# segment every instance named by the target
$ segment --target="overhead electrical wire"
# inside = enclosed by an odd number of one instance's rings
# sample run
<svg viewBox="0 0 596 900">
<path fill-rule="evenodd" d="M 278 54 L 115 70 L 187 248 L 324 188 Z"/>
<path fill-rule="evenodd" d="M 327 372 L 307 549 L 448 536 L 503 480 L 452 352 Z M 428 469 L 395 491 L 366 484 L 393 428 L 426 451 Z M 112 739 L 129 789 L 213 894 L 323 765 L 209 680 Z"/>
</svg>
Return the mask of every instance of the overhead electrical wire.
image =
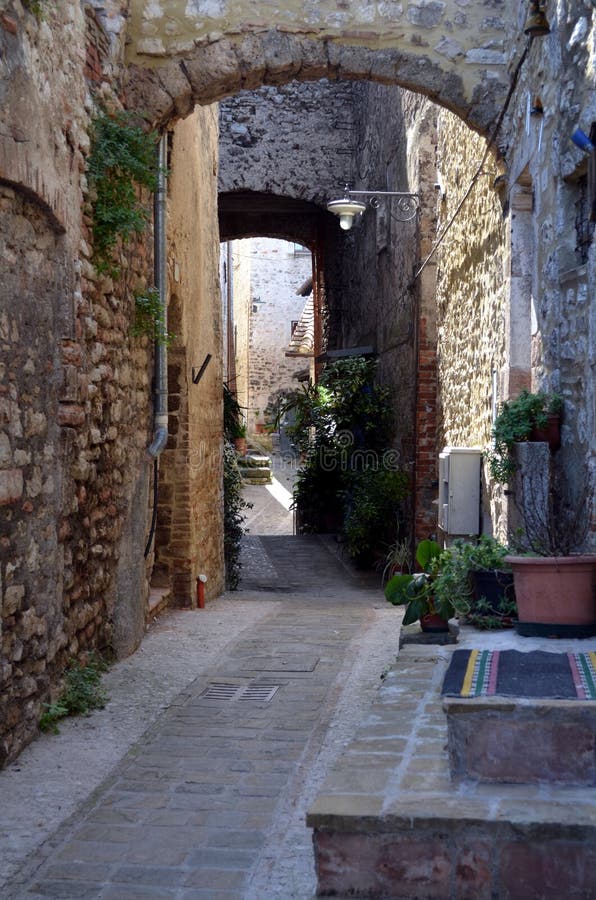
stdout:
<svg viewBox="0 0 596 900">
<path fill-rule="evenodd" d="M 413 288 L 417 279 L 433 257 L 451 228 L 472 191 L 478 179 L 484 172 L 484 165 L 489 153 L 497 138 L 517 85 L 522 67 L 527 57 L 533 38 L 529 37 L 514 71 L 506 99 L 487 141 L 485 149 L 479 164 L 466 190 L 457 205 L 455 210 L 441 232 L 427 256 L 420 264 L 406 290 Z"/>
</svg>

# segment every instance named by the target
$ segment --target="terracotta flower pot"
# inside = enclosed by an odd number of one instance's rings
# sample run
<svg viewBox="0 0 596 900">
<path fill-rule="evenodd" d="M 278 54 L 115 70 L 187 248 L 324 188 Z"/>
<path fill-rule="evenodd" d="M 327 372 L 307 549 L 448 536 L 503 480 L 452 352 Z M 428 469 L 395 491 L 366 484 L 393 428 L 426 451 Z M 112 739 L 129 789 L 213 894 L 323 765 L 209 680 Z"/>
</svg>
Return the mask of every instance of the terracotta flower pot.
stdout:
<svg viewBox="0 0 596 900">
<path fill-rule="evenodd" d="M 512 566 L 519 621 L 516 627 L 519 634 L 527 636 L 572 637 L 586 637 L 596 635 L 596 555 L 562 557 L 529 557 L 507 556 L 506 561 Z"/>
<path fill-rule="evenodd" d="M 236 452 L 240 455 L 246 455 L 247 449 L 247 442 L 246 438 L 242 437 L 234 438 L 234 444 Z"/>
<path fill-rule="evenodd" d="M 449 631 L 448 621 L 437 613 L 428 613 L 420 618 L 420 624 L 422 632 L 433 633 L 444 633 Z"/>
<path fill-rule="evenodd" d="M 528 440 L 531 442 L 545 442 L 549 444 L 549 448 L 553 453 L 561 447 L 560 422 L 560 415 L 556 414 L 549 414 L 546 423 L 543 428 L 535 427 L 531 430 Z"/>
</svg>

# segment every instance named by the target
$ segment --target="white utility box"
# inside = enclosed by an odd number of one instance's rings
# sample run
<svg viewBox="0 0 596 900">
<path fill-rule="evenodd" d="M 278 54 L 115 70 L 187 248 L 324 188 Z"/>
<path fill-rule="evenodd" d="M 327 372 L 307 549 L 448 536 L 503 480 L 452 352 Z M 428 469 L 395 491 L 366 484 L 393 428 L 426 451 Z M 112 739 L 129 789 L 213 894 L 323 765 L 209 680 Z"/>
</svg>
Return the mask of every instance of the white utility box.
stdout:
<svg viewBox="0 0 596 900">
<path fill-rule="evenodd" d="M 450 537 L 480 535 L 480 496 L 482 451 L 478 448 L 445 447 L 439 455 L 439 527 L 444 534 Z"/>
</svg>

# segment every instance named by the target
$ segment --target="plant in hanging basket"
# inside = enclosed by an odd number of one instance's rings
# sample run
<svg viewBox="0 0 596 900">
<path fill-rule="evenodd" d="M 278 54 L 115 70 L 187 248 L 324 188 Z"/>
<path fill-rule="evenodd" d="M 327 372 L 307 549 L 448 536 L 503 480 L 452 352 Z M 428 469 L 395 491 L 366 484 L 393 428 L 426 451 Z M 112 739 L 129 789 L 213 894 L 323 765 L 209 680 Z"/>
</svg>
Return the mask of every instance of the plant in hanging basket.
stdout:
<svg viewBox="0 0 596 900">
<path fill-rule="evenodd" d="M 560 446 L 559 427 L 563 404 L 560 394 L 542 392 L 532 393 L 524 389 L 516 399 L 503 402 L 498 413 L 492 432 L 494 447 L 487 455 L 491 475 L 496 481 L 504 484 L 510 481 L 517 468 L 513 453 L 515 444 L 527 441 L 548 441 L 551 449 L 556 450 Z"/>
</svg>

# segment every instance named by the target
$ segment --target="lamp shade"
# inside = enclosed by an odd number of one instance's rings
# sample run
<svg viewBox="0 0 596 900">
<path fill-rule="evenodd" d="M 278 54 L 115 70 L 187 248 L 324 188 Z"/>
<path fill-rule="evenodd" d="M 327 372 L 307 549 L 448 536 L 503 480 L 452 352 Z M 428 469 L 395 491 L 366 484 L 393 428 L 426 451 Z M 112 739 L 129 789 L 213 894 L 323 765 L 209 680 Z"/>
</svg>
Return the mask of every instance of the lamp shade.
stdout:
<svg viewBox="0 0 596 900">
<path fill-rule="evenodd" d="M 366 210 L 366 205 L 361 202 L 352 200 L 347 197 L 333 201 L 327 204 L 328 211 L 340 217 L 340 227 L 344 230 L 348 230 L 352 227 L 355 216 L 360 215 Z"/>
<path fill-rule="evenodd" d="M 544 11 L 539 0 L 532 0 L 527 20 L 524 29 L 524 33 L 530 37 L 536 37 L 548 35 L 550 32 L 550 27 Z"/>
</svg>

